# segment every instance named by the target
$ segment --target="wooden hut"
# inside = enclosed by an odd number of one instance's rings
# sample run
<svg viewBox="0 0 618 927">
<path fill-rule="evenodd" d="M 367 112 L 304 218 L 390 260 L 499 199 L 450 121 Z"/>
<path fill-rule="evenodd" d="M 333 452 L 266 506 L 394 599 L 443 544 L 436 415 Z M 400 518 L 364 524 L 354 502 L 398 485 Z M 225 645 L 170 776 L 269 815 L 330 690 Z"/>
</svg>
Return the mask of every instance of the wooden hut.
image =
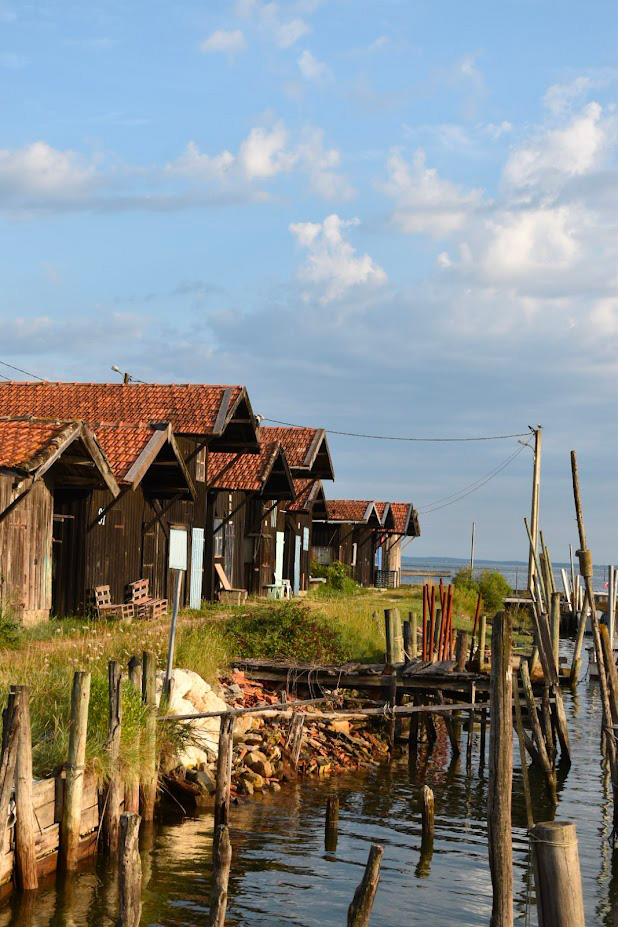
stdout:
<svg viewBox="0 0 618 927">
<path fill-rule="evenodd" d="M 213 451 L 238 454 L 259 452 L 257 423 L 244 387 L 198 384 L 8 383 L 0 383 L 0 416 L 53 416 L 59 420 L 79 419 L 86 422 L 116 467 L 122 489 L 115 498 L 108 488 L 66 492 L 59 502 L 67 527 L 56 539 L 65 551 L 84 548 L 85 565 L 66 573 L 70 584 L 52 605 L 59 615 L 83 610 L 95 585 L 110 584 L 114 599 L 121 602 L 127 582 L 147 577 L 152 595 L 170 598 L 171 588 L 168 566 L 170 531 L 184 532 L 188 567 L 182 602 L 199 608 L 202 598 L 211 598 L 215 588 L 215 537 L 207 531 L 209 511 L 214 511 L 218 492 L 208 483 L 209 462 Z"/>
<path fill-rule="evenodd" d="M 55 543 L 58 533 L 68 529 L 69 517 L 64 511 L 62 501 L 66 494 L 100 492 L 117 500 L 121 491 L 104 452 L 89 428 L 82 423 L 72 423 L 2 418 L 0 422 L 0 608 L 26 625 L 48 618 L 56 596 L 67 580 L 64 548 Z"/>
<path fill-rule="evenodd" d="M 313 526 L 313 557 L 318 563 L 327 564 L 334 561 L 340 561 L 348 567 L 351 576 L 360 584 L 366 586 L 373 585 L 376 555 L 380 542 L 380 537 L 383 531 L 382 521 L 373 500 L 333 500 L 327 499 L 327 517 L 323 521 L 316 519 Z"/>
<path fill-rule="evenodd" d="M 401 559 L 402 541 L 406 538 L 414 538 L 420 535 L 418 516 L 411 503 L 394 503 L 376 502 L 376 509 L 381 517 L 383 530 L 379 541 L 380 561 L 377 565 L 375 581 L 376 585 L 396 588 L 400 585 L 401 577 Z"/>
</svg>

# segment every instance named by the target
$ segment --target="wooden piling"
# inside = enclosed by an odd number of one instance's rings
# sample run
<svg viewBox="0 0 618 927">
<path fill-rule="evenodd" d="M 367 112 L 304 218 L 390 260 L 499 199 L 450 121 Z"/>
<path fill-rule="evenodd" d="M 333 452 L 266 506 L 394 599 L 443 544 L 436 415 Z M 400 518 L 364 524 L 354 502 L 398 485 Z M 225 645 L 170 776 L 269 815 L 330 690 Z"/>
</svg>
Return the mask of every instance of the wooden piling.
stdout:
<svg viewBox="0 0 618 927">
<path fill-rule="evenodd" d="M 537 908 L 539 927 L 585 927 L 584 914 L 581 877 L 578 853 L 578 845 L 575 824 L 569 821 L 552 821 L 538 824 L 532 828 L 531 833 L 536 858 L 535 873 Z"/>
<path fill-rule="evenodd" d="M 444 722 L 451 745 L 454 760 L 460 755 L 460 749 L 457 734 L 456 726 L 451 715 L 444 713 Z M 442 705 L 446 704 L 443 694 L 440 690 L 436 690 L 436 701 Z"/>
<path fill-rule="evenodd" d="M 220 730 L 219 734 L 214 815 L 215 826 L 220 825 L 227 825 L 228 821 L 230 797 L 233 750 L 233 734 L 235 719 L 233 714 L 229 713 L 221 718 Z"/>
<path fill-rule="evenodd" d="M 348 910 L 347 927 L 367 927 L 379 881 L 381 859 L 383 854 L 383 846 L 375 844 L 370 849 L 367 865 L 362 879 L 356 891 Z"/>
<path fill-rule="evenodd" d="M 555 772 L 552 767 L 540 723 L 534 698 L 527 661 L 522 660 L 520 666 L 520 676 L 527 705 L 529 719 L 535 746 L 546 780 L 550 797 L 553 803 L 557 805 L 556 784 Z"/>
<path fill-rule="evenodd" d="M 480 618 L 479 633 L 479 670 L 482 670 L 485 662 L 485 648 L 486 638 L 487 618 L 486 614 L 482 614 Z"/>
<path fill-rule="evenodd" d="M 232 856 L 232 850 L 228 824 L 216 824 L 213 839 L 213 867 L 209 926 L 214 927 L 224 927 L 227 904 L 229 878 Z"/>
<path fill-rule="evenodd" d="M 428 645 L 427 622 L 428 603 L 427 594 L 427 585 L 423 584 L 422 603 L 422 658 L 425 662 L 428 658 Z"/>
<path fill-rule="evenodd" d="M 156 654 L 144 650 L 142 657 L 142 699 L 148 711 L 146 730 L 142 743 L 143 754 L 141 784 L 141 802 L 142 820 L 149 822 L 153 820 L 157 791 L 157 778 L 156 723 Z"/>
<path fill-rule="evenodd" d="M 490 728 L 488 798 L 488 840 L 489 860 L 493 891 L 491 927 L 513 927 L 513 872 L 511 815 L 513 747 L 512 718 L 512 679 L 511 664 L 512 634 L 511 619 L 508 612 L 498 612 L 493 619 L 491 649 L 492 647 L 490 706 L 491 719 Z"/>
<path fill-rule="evenodd" d="M 432 586 L 428 593 L 429 613 L 430 620 L 428 638 L 428 650 L 427 659 L 431 661 L 434 653 L 433 642 L 435 623 L 435 587 Z"/>
<path fill-rule="evenodd" d="M 408 619 L 403 622 L 403 638 L 404 660 L 405 665 L 409 664 L 411 660 L 412 642 L 412 632 L 411 623 Z"/>
<path fill-rule="evenodd" d="M 404 651 L 401 620 L 399 609 L 386 609 L 385 614 L 386 659 L 386 663 L 392 666 L 404 662 Z"/>
<path fill-rule="evenodd" d="M 466 632 L 460 629 L 457 633 L 455 653 L 456 667 L 458 671 L 465 671 L 468 654 L 468 636 Z"/>
<path fill-rule="evenodd" d="M 337 845 L 339 810 L 339 798 L 335 795 L 330 795 L 327 800 L 325 826 L 325 849 L 329 852 L 335 852 Z"/>
<path fill-rule="evenodd" d="M 18 718 L 16 710 L 16 697 L 13 690 L 9 694 L 7 706 L 3 712 L 2 749 L 2 755 L 0 763 L 0 859 L 2 859 L 6 850 L 8 831 L 7 823 L 11 797 L 15 780 L 15 771 L 17 756 Z"/>
<path fill-rule="evenodd" d="M 512 683 L 515 710 L 516 726 L 518 737 L 521 767 L 528 829 L 532 827 L 534 822 L 533 817 L 532 801 L 529 781 L 522 715 L 518 681 L 517 675 L 512 671 L 513 678 Z"/>
<path fill-rule="evenodd" d="M 484 768 L 485 763 L 486 743 L 487 717 L 487 707 L 483 707 L 481 710 L 480 733 L 479 756 L 479 767 L 480 769 Z"/>
<path fill-rule="evenodd" d="M 139 775 L 137 772 L 125 781 L 124 804 L 124 808 L 125 812 L 139 814 L 139 802 L 140 790 Z M 129 681 L 136 693 L 141 693 L 142 687 L 142 660 L 135 655 L 129 660 L 128 667 Z M 133 751 L 136 761 L 136 767 L 139 762 L 141 746 L 139 733 L 133 745 Z"/>
<path fill-rule="evenodd" d="M 470 660 L 472 661 L 474 654 L 474 648 L 480 614 L 482 603 L 482 596 L 479 590 L 477 598 L 477 603 L 476 607 L 471 641 L 470 652 Z"/>
<path fill-rule="evenodd" d="M 551 631 L 553 655 L 555 664 L 556 672 L 558 675 L 560 670 L 559 659 L 560 629 L 560 603 L 561 597 L 560 592 L 552 592 L 551 599 L 551 606 L 550 627 Z"/>
<path fill-rule="evenodd" d="M 418 655 L 418 631 L 417 626 L 418 622 L 416 613 L 412 611 L 409 612 L 410 636 L 410 659 L 417 659 Z"/>
<path fill-rule="evenodd" d="M 103 810 L 102 833 L 102 843 L 104 851 L 110 855 L 114 854 L 118 851 L 119 839 L 120 810 L 123 794 L 119 765 L 122 710 L 122 669 L 120 664 L 115 661 L 109 661 L 108 666 L 109 714 L 109 733 L 107 743 L 107 748 L 109 764 L 109 777 L 105 791 Z"/>
<path fill-rule="evenodd" d="M 292 765 L 295 770 L 298 765 L 303 736 L 304 724 L 304 714 L 301 712 L 296 712 L 292 719 L 290 731 L 289 747 Z"/>
<path fill-rule="evenodd" d="M 66 871 L 75 870 L 79 860 L 79 847 L 86 748 L 89 701 L 90 696 L 91 674 L 86 672 L 76 672 L 73 678 L 68 758 L 65 768 L 65 775 L 63 809 L 60 831 L 59 868 Z"/>
<path fill-rule="evenodd" d="M 132 812 L 125 812 L 120 816 L 119 833 L 119 913 L 116 923 L 116 927 L 139 927 L 142 907 L 141 898 L 142 874 L 139 850 L 139 839 L 140 819 L 139 815 Z"/>
<path fill-rule="evenodd" d="M 443 622 L 445 620 L 445 614 L 441 608 L 436 608 L 435 613 L 434 631 L 432 644 L 433 654 L 438 662 L 441 658 Z"/>
<path fill-rule="evenodd" d="M 421 791 L 421 809 L 422 831 L 422 843 L 423 847 L 427 848 L 433 843 L 434 833 L 434 810 L 435 804 L 433 791 L 429 786 L 424 785 Z"/>
<path fill-rule="evenodd" d="M 35 890 L 38 886 L 35 840 L 35 828 L 32 795 L 32 749 L 29 695 L 28 687 L 21 685 L 13 687 L 15 698 L 15 709 L 17 717 L 17 745 L 15 771 L 15 798 L 16 812 L 15 835 L 15 865 L 18 886 L 24 891 Z"/>
</svg>

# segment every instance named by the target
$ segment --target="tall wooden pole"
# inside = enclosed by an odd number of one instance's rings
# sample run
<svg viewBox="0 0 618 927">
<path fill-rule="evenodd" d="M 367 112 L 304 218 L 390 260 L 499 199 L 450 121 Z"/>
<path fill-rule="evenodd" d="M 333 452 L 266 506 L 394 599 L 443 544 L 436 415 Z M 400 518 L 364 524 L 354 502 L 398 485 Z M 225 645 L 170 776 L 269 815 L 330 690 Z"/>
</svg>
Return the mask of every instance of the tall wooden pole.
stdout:
<svg viewBox="0 0 618 927">
<path fill-rule="evenodd" d="M 121 815 L 119 833 L 119 913 L 116 923 L 116 927 L 139 927 L 142 907 L 141 898 L 142 873 L 138 842 L 140 825 L 140 816 L 134 813 L 126 812 Z"/>
<path fill-rule="evenodd" d="M 358 887 L 348 910 L 348 916 L 347 923 L 348 927 L 367 927 L 379 881 L 381 860 L 384 846 L 373 844 L 370 850 L 367 865 L 362 880 Z"/>
<path fill-rule="evenodd" d="M 116 854 L 118 850 L 120 818 L 120 808 L 123 791 L 123 786 L 120 780 L 120 750 L 122 707 L 122 669 L 120 664 L 114 661 L 108 662 L 109 714 L 109 732 L 107 744 L 107 749 L 109 761 L 109 777 L 105 797 L 102 827 L 102 841 L 105 852 L 109 854 Z"/>
<path fill-rule="evenodd" d="M 509 613 L 498 612 L 493 619 L 492 631 L 490 701 L 490 727 L 488 801 L 488 838 L 489 860 L 493 891 L 492 913 L 490 927 L 513 927 L 513 876 L 511 815 L 513 756 L 512 687 L 511 655 L 512 645 L 512 627 Z"/>
<path fill-rule="evenodd" d="M 533 429 L 535 437 L 532 493 L 531 516 L 531 534 L 533 539 L 534 553 L 538 552 L 538 535 L 539 513 L 540 485 L 541 452 L 542 432 L 542 426 L 537 424 L 537 428 Z M 530 551 L 528 565 L 528 589 L 532 587 L 534 573 L 536 568 L 535 559 L 532 551 Z"/>
<path fill-rule="evenodd" d="M 59 862 L 60 868 L 69 871 L 76 868 L 79 858 L 79 846 L 86 748 L 88 713 L 90 693 L 91 675 L 86 672 L 76 672 L 74 676 L 71 699 L 71 713 L 68 760 L 65 767 L 66 772 L 62 819 L 60 831 L 60 843 Z"/>
<path fill-rule="evenodd" d="M 535 873 L 537 908 L 539 927 L 585 927 L 584 915 L 581 877 L 578 853 L 578 845 L 575 824 L 569 821 L 554 821 L 538 824 L 532 828 L 531 833 L 536 858 Z"/>
<path fill-rule="evenodd" d="M 14 686 L 17 721 L 17 752 L 15 772 L 15 796 L 16 812 L 15 835 L 15 860 L 17 875 L 17 882 L 20 888 L 25 891 L 36 889 L 38 885 L 35 842 L 35 829 L 32 796 L 32 750 L 29 696 L 29 690 L 25 685 Z"/>
<path fill-rule="evenodd" d="M 143 745 L 144 754 L 141 787 L 142 809 L 142 819 L 149 822 L 153 820 L 157 791 L 158 776 L 157 771 L 156 730 L 156 654 L 144 650 L 142 657 L 142 699 L 148 711 L 146 730 Z"/>
</svg>

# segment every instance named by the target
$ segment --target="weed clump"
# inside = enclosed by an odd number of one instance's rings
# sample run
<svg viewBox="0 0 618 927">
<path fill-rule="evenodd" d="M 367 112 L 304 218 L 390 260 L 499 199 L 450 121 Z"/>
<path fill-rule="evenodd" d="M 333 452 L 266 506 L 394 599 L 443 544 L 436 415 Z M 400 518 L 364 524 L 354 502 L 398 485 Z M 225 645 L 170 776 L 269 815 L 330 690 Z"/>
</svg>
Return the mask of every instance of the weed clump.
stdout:
<svg viewBox="0 0 618 927">
<path fill-rule="evenodd" d="M 285 604 L 253 608 L 251 612 L 231 618 L 226 624 L 225 633 L 230 650 L 239 657 L 252 658 L 294 659 L 303 662 L 327 663 L 344 661 L 347 657 L 347 648 L 342 630 L 319 613 L 311 610 L 305 605 L 290 602 Z"/>
<path fill-rule="evenodd" d="M 458 609 L 471 615 L 474 611 L 479 591 L 481 593 L 484 611 L 495 612 L 503 606 L 505 596 L 509 595 L 512 590 L 506 579 L 499 571 L 491 570 L 483 570 L 476 579 L 470 567 L 460 569 L 453 579 L 453 584 L 455 588 L 455 604 Z"/>
<path fill-rule="evenodd" d="M 311 576 L 324 578 L 325 582 L 318 585 L 312 594 L 319 599 L 341 598 L 366 593 L 366 590 L 350 577 L 350 568 L 338 560 L 326 565 L 318 564 L 316 560 L 311 562 Z"/>
</svg>

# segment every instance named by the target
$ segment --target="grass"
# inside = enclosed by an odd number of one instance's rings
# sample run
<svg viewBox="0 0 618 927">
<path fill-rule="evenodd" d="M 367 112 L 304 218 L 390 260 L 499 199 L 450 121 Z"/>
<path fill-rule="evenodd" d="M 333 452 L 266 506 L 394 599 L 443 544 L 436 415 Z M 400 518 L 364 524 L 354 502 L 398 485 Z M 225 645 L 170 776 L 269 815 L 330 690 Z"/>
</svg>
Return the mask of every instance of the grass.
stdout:
<svg viewBox="0 0 618 927">
<path fill-rule="evenodd" d="M 228 670 L 231 660 L 241 657 L 267 657 L 313 662 L 382 661 L 385 647 L 383 611 L 387 608 L 398 608 L 403 619 L 413 610 L 420 618 L 422 608 L 421 587 L 406 585 L 396 590 L 367 590 L 328 595 L 319 590 L 292 602 L 249 601 L 246 605 L 231 607 L 205 604 L 201 610 L 188 610 L 179 617 L 175 664 L 195 671 L 212 684 Z M 87 764 L 102 779 L 108 772 L 105 745 L 107 734 L 107 661 L 116 660 L 126 666 L 132 656 L 148 649 L 157 655 L 159 669 L 164 666 L 169 630 L 169 616 L 155 622 L 109 622 L 72 618 L 54 620 L 29 628 L 19 628 L 8 613 L 0 613 L 0 703 L 4 705 L 10 684 L 24 684 L 30 686 L 35 775 L 42 775 L 65 762 L 68 750 L 70 695 L 74 670 L 86 670 L 92 674 L 87 751 Z M 121 759 L 124 775 L 134 775 L 139 754 L 134 748 L 146 721 L 140 698 L 126 682 L 123 692 L 123 717 Z M 454 627 L 469 630 L 477 596 L 461 597 L 455 592 Z M 515 616 L 516 642 L 529 642 L 526 615 Z M 182 733 L 166 724 L 161 730 L 162 749 Z"/>
</svg>

